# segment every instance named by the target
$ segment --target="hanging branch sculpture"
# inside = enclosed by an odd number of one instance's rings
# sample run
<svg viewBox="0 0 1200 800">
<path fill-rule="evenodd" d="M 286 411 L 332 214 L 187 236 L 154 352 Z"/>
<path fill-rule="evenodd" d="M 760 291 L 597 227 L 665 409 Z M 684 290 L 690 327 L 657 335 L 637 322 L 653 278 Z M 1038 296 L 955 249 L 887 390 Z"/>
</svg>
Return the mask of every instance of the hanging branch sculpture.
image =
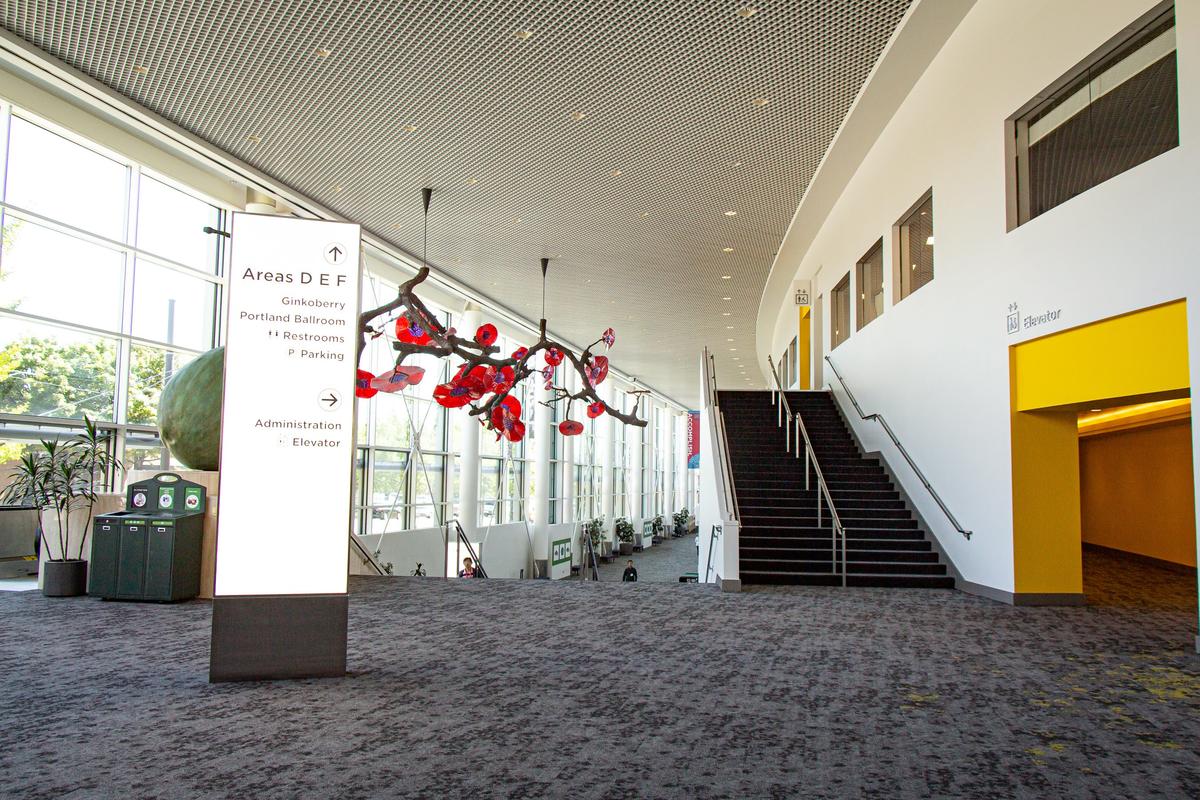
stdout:
<svg viewBox="0 0 1200 800">
<path fill-rule="evenodd" d="M 600 398 L 595 388 L 606 379 L 610 364 L 607 355 L 593 355 L 593 349 L 603 343 L 608 350 L 616 341 L 611 327 L 577 356 L 568 347 L 547 337 L 545 319 L 540 320 L 538 341 L 529 348 L 522 347 L 507 357 L 499 356 L 497 328 L 489 322 L 479 327 L 471 340 L 462 338 L 454 328 L 445 328 L 413 291 L 428 277 L 429 267 L 423 266 L 413 278 L 401 285 L 396 299 L 360 314 L 358 352 L 359 364 L 368 340 L 388 335 L 391 312 L 404 309 L 394 324 L 396 360 L 394 368 L 378 377 L 359 367 L 356 380 L 356 395 L 367 399 L 380 391 L 391 393 L 421 382 L 425 370 L 416 366 L 405 366 L 405 359 L 416 354 L 458 358 L 463 362 L 452 378 L 434 389 L 433 398 L 446 408 L 470 407 L 470 416 L 479 417 L 482 425 L 513 442 L 521 441 L 525 433 L 520 401 L 509 394 L 517 384 L 535 372 L 540 372 L 553 398 L 544 405 L 561 400 L 567 400 L 565 418 L 558 426 L 564 436 L 583 432 L 583 424 L 569 418 L 574 401 L 586 401 L 588 417 L 595 418 L 606 413 L 625 424 L 645 427 L 646 421 L 637 417 L 642 393 L 637 393 L 633 412 L 625 413 L 613 408 Z M 580 376 L 581 389 L 575 392 L 553 384 L 553 370 L 566 360 Z M 539 370 L 531 361 L 542 352 L 545 366 Z M 549 259 L 542 258 L 543 292 Z M 423 198 L 427 218 L 430 190 L 424 189 Z"/>
</svg>

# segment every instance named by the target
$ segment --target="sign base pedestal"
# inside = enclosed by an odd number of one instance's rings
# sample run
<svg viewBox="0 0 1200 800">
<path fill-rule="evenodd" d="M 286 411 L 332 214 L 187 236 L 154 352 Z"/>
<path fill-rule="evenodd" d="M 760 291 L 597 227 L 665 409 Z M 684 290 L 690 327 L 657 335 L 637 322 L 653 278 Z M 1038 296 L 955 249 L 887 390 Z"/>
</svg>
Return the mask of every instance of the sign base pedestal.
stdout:
<svg viewBox="0 0 1200 800">
<path fill-rule="evenodd" d="M 213 602 L 209 681 L 216 682 L 333 677 L 343 677 L 346 673 L 348 594 L 315 595 L 218 596 Z"/>
</svg>

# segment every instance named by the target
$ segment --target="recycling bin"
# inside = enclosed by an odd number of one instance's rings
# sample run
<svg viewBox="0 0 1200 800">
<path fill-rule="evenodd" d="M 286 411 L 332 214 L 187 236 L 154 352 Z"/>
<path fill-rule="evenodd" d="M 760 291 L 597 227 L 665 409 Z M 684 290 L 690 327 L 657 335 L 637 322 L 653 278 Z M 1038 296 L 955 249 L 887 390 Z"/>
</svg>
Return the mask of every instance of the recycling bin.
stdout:
<svg viewBox="0 0 1200 800">
<path fill-rule="evenodd" d="M 204 486 L 187 481 L 172 473 L 160 473 L 152 478 L 131 484 L 127 489 L 127 506 L 125 511 L 97 516 L 94 522 L 88 593 L 104 599 L 167 602 L 190 599 L 198 595 L 200 587 L 201 547 L 206 499 Z"/>
</svg>

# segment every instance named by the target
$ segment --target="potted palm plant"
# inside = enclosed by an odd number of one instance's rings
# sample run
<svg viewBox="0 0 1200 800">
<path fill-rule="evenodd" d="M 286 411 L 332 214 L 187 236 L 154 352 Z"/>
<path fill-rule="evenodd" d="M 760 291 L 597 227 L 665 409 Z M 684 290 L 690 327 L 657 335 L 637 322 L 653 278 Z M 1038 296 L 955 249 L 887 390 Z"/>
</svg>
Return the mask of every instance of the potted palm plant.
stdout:
<svg viewBox="0 0 1200 800">
<path fill-rule="evenodd" d="M 687 531 L 688 524 L 690 517 L 690 513 L 686 508 L 678 511 L 673 514 L 674 529 L 673 533 L 674 537 L 681 537 L 685 535 Z"/>
<path fill-rule="evenodd" d="M 3 502 L 28 504 L 38 507 L 41 517 L 41 542 L 46 555 L 42 578 L 43 595 L 50 597 L 78 596 L 85 593 L 87 584 L 87 540 L 98 492 L 108 474 L 123 468 L 120 461 L 109 452 L 111 434 L 101 433 L 93 421 L 85 416 L 83 432 L 67 440 L 42 440 L 39 446 L 22 455 L 2 496 Z M 78 517 L 85 509 L 84 530 L 72 547 L 72 516 Z M 47 535 L 47 522 L 53 522 L 56 534 L 53 538 Z"/>
<path fill-rule="evenodd" d="M 665 536 L 665 529 L 662 515 L 658 514 L 653 519 L 651 524 L 652 540 L 654 544 L 658 544 Z"/>
<path fill-rule="evenodd" d="M 615 530 L 619 544 L 621 555 L 628 555 L 632 554 L 635 535 L 635 530 L 633 525 L 626 517 L 622 516 L 617 519 L 615 523 Z"/>
<path fill-rule="evenodd" d="M 603 552 L 603 547 L 602 536 L 604 528 L 604 517 L 596 517 L 585 523 L 584 527 L 590 539 L 593 550 L 599 558 L 608 558 L 608 553 Z"/>
</svg>

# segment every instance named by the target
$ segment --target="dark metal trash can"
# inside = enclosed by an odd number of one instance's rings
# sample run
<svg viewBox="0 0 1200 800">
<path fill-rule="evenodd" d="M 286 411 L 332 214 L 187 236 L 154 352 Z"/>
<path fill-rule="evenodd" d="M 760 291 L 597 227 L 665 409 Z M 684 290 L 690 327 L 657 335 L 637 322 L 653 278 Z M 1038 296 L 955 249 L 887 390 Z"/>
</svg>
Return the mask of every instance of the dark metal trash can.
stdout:
<svg viewBox="0 0 1200 800">
<path fill-rule="evenodd" d="M 95 518 L 88 594 L 106 599 L 167 602 L 189 599 L 198 595 L 200 587 L 201 545 L 204 525 L 205 488 L 171 473 L 162 473 L 150 479 L 132 484 L 127 488 L 127 510 Z"/>
</svg>

